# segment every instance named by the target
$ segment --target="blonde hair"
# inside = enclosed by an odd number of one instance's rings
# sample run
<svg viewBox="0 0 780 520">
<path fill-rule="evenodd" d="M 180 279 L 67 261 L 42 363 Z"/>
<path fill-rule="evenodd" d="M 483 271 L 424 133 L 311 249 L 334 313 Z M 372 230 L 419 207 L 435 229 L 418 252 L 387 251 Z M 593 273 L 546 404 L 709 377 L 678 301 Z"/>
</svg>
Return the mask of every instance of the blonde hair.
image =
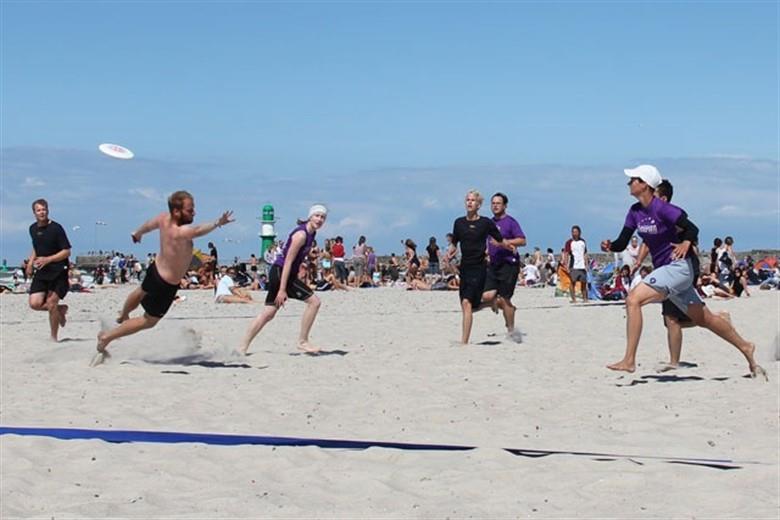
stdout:
<svg viewBox="0 0 780 520">
<path fill-rule="evenodd" d="M 484 198 L 479 191 L 475 189 L 472 189 L 466 192 L 466 198 L 470 195 L 474 195 L 477 200 L 477 201 L 480 206 L 484 203 Z"/>
</svg>

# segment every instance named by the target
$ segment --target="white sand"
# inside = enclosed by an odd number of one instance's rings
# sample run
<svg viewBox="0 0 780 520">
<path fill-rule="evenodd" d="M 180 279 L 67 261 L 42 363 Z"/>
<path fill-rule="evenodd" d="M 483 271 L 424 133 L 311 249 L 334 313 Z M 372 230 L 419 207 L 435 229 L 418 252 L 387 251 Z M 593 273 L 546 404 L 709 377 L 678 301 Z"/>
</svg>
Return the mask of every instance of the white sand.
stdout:
<svg viewBox="0 0 780 520">
<path fill-rule="evenodd" d="M 514 299 L 526 342 L 519 346 L 503 339 L 502 320 L 488 311 L 476 315 L 473 341 L 496 343 L 456 348 L 449 343 L 459 337 L 460 318 L 456 294 L 410 292 L 388 289 L 321 294 L 324 303 L 313 332 L 313 341 L 348 354 L 316 357 L 297 355 L 294 344 L 303 305 L 292 301 L 256 340 L 247 359 L 230 355 L 260 305 L 214 305 L 211 291 L 191 292 L 155 329 L 112 343 L 113 358 L 103 367 L 88 368 L 101 315 L 113 319 L 130 287 L 69 296 L 70 320 L 59 345 L 48 342 L 46 315 L 27 309 L 25 296 L 2 295 L 2 388 L 0 420 L 1 425 L 226 433 L 475 445 L 480 449 L 466 452 L 416 452 L 374 448 L 362 451 L 282 447 L 136 443 L 112 444 L 97 440 L 68 441 L 11 435 L 0 436 L 1 517 L 230 518 L 287 517 L 528 517 L 532 518 L 591 517 L 777 518 L 779 512 L 778 363 L 773 360 L 778 324 L 778 292 L 755 292 L 754 298 L 708 303 L 715 310 L 728 309 L 738 329 L 759 346 L 758 357 L 770 374 L 770 383 L 747 379 L 746 363 L 734 348 L 704 330 L 685 331 L 683 360 L 696 365 L 660 376 L 653 368 L 668 357 L 659 306 L 647 308 L 637 373 L 623 376 L 603 368 L 623 355 L 625 336 L 624 308 L 617 306 L 572 307 L 546 290 L 519 290 Z M 502 451 L 501 447 L 760 461 L 729 471 L 638 458 L 600 461 L 568 454 L 529 459 Z"/>
</svg>

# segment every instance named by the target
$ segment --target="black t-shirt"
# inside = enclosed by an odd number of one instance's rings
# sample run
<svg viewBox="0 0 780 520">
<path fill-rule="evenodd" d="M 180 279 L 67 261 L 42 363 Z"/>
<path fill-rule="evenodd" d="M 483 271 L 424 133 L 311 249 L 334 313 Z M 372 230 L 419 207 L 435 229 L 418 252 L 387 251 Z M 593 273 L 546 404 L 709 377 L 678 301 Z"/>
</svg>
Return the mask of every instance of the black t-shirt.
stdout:
<svg viewBox="0 0 780 520">
<path fill-rule="evenodd" d="M 485 263 L 487 238 L 492 236 L 496 241 L 501 242 L 503 238 L 499 230 L 492 219 L 482 216 L 476 220 L 470 221 L 465 217 L 461 217 L 455 220 L 453 227 L 453 245 L 460 243 L 461 253 L 462 253 L 461 266 L 465 267 L 472 266 L 481 265 Z"/>
<path fill-rule="evenodd" d="M 429 245 L 426 249 L 428 253 L 429 257 L 429 262 L 432 263 L 439 263 L 438 253 L 439 247 L 436 245 Z"/>
<path fill-rule="evenodd" d="M 41 257 L 51 256 L 65 249 L 71 249 L 71 245 L 62 226 L 51 219 L 47 225 L 40 227 L 35 223 L 30 226 L 29 230 L 36 256 Z M 37 271 L 36 276 L 42 279 L 54 279 L 68 270 L 68 258 L 61 261 L 49 263 L 41 269 Z"/>
</svg>

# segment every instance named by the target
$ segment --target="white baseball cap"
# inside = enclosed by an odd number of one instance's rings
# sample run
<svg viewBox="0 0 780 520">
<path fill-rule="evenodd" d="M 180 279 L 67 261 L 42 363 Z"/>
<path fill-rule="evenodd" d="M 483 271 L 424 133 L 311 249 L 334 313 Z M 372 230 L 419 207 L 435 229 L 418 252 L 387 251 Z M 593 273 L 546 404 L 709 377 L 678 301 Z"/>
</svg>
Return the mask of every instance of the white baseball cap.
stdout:
<svg viewBox="0 0 780 520">
<path fill-rule="evenodd" d="M 640 179 L 654 189 L 656 189 L 663 180 L 660 173 L 656 167 L 652 165 L 644 164 L 631 169 L 624 169 L 625 175 L 629 177 L 635 177 Z"/>
</svg>

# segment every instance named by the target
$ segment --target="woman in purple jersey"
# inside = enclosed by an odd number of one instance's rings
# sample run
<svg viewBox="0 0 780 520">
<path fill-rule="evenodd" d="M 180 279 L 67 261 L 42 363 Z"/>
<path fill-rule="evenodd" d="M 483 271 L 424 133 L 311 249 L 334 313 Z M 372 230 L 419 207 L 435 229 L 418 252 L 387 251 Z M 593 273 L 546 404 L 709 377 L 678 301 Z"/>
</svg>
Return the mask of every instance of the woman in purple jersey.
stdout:
<svg viewBox="0 0 780 520">
<path fill-rule="evenodd" d="M 303 314 L 297 348 L 305 352 L 313 354 L 318 353 L 320 349 L 309 343 L 309 334 L 321 303 L 318 297 L 314 295 L 308 285 L 298 278 L 299 269 L 306 259 L 314 241 L 317 232 L 325 223 L 327 216 L 327 208 L 319 203 L 310 208 L 307 221 L 299 221 L 298 226 L 292 230 L 281 253 L 276 259 L 270 270 L 267 288 L 268 292 L 263 311 L 253 320 L 238 351 L 246 356 L 251 342 L 267 323 L 271 321 L 289 297 L 306 302 L 306 308 Z"/>
<path fill-rule="evenodd" d="M 622 252 L 636 230 L 649 249 L 653 261 L 654 269 L 626 298 L 627 328 L 627 345 L 623 360 L 607 366 L 612 370 L 634 372 L 636 367 L 636 354 L 642 330 L 642 306 L 649 303 L 670 300 L 697 325 L 708 329 L 736 347 L 746 359 L 752 376 L 762 375 L 766 378 L 766 372 L 754 360 L 755 345 L 743 339 L 729 323 L 721 317 L 713 314 L 704 305 L 694 287 L 694 261 L 691 246 L 698 239 L 698 228 L 688 220 L 687 215 L 683 210 L 654 196 L 654 191 L 662 181 L 661 175 L 653 165 L 641 165 L 636 168 L 623 170 L 630 179 L 628 184 L 631 194 L 639 201 L 630 208 L 621 235 L 614 241 L 604 240 L 601 245 L 603 251 Z"/>
</svg>

